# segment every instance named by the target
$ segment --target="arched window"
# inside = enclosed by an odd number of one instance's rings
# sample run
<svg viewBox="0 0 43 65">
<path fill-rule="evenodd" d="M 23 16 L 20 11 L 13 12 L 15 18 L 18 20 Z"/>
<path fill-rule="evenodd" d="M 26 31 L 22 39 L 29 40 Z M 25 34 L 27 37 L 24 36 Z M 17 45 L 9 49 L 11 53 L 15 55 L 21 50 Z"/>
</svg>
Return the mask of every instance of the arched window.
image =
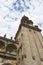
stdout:
<svg viewBox="0 0 43 65">
<path fill-rule="evenodd" d="M 8 44 L 6 48 L 7 53 L 8 52 L 12 52 L 17 50 L 17 47 L 13 44 Z"/>
<path fill-rule="evenodd" d="M 4 48 L 5 47 L 5 43 L 4 42 L 0 40 L 0 49 Z"/>
</svg>

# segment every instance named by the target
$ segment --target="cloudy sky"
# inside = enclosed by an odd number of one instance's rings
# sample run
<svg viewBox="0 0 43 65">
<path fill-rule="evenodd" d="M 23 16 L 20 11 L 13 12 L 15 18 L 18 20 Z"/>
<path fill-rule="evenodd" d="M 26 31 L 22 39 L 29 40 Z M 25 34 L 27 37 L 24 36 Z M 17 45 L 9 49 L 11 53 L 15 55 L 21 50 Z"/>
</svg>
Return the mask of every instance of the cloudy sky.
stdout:
<svg viewBox="0 0 43 65">
<path fill-rule="evenodd" d="M 5 33 L 9 39 L 12 35 L 14 37 L 18 29 L 20 22 L 21 19 L 23 15 L 25 15 L 29 17 L 34 23 L 34 24 L 39 26 L 40 29 L 41 27 L 42 32 L 41 32 L 43 36 L 43 0 L 0 0 L 0 36 L 4 36 Z"/>
</svg>

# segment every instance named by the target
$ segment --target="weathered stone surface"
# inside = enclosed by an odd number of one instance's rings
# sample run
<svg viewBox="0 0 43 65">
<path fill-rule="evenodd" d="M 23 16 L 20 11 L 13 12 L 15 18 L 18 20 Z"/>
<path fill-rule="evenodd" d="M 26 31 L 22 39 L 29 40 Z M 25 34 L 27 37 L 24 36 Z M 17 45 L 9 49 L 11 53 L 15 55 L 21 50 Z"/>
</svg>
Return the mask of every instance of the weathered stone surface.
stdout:
<svg viewBox="0 0 43 65">
<path fill-rule="evenodd" d="M 18 39 L 20 45 L 21 43 L 22 45 L 22 56 L 21 54 L 22 58 L 22 62 L 21 60 L 22 64 L 18 63 L 21 65 L 43 65 L 43 39 L 41 34 L 41 30 L 37 27 L 39 26 L 35 26 L 35 28 L 31 22 L 30 24 L 31 20 L 30 23 L 29 20 L 30 19 L 27 20 L 26 18 L 24 21 L 24 19 L 20 22 L 22 22 L 20 25 L 20 26 L 17 33 L 15 37 L 15 39 Z M 29 22 L 29 23 L 26 23 L 28 22 Z M 22 25 L 21 26 L 21 24 L 22 24 Z"/>
<path fill-rule="evenodd" d="M 6 37 L 0 37 L 0 47 L 1 45 L 0 49 L 0 65 L 43 65 L 43 39 L 41 34 L 41 30 L 37 27 L 39 26 L 33 26 L 33 22 L 32 21 L 27 18 L 29 17 L 24 16 L 21 21 L 21 23 L 17 32 L 16 37 L 15 35 L 15 40 L 4 38 Z M 2 43 L 3 44 L 1 44 L 1 43 Z"/>
</svg>

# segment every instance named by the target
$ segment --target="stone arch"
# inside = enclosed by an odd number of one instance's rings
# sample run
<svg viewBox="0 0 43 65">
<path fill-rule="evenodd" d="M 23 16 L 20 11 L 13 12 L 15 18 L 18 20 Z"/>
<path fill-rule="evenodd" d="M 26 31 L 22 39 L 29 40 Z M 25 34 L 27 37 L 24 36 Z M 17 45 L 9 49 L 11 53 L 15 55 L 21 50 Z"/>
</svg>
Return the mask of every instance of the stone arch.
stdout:
<svg viewBox="0 0 43 65">
<path fill-rule="evenodd" d="M 17 50 L 17 49 L 16 45 L 12 44 L 8 44 L 6 48 L 7 53 L 8 52 L 12 52 Z"/>
<path fill-rule="evenodd" d="M 5 42 L 1 40 L 0 41 L 0 49 L 4 48 L 5 46 Z"/>
</svg>

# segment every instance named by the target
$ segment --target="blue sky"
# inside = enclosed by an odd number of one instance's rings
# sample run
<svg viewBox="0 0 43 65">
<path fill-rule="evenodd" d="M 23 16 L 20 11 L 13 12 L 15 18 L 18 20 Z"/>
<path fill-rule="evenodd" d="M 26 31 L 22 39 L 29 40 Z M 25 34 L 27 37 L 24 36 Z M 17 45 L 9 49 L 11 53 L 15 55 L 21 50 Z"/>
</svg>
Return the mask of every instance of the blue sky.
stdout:
<svg viewBox="0 0 43 65">
<path fill-rule="evenodd" d="M 29 19 L 31 19 L 34 23 L 34 25 L 38 25 L 39 27 L 40 29 L 41 27 L 42 32 L 41 32 L 43 36 L 43 0 L 0 0 L 0 36 L 4 36 L 5 33 L 9 39 L 12 35 L 14 37 L 18 29 L 20 22 L 21 19 L 23 15 L 25 15 L 29 17 Z"/>
</svg>

